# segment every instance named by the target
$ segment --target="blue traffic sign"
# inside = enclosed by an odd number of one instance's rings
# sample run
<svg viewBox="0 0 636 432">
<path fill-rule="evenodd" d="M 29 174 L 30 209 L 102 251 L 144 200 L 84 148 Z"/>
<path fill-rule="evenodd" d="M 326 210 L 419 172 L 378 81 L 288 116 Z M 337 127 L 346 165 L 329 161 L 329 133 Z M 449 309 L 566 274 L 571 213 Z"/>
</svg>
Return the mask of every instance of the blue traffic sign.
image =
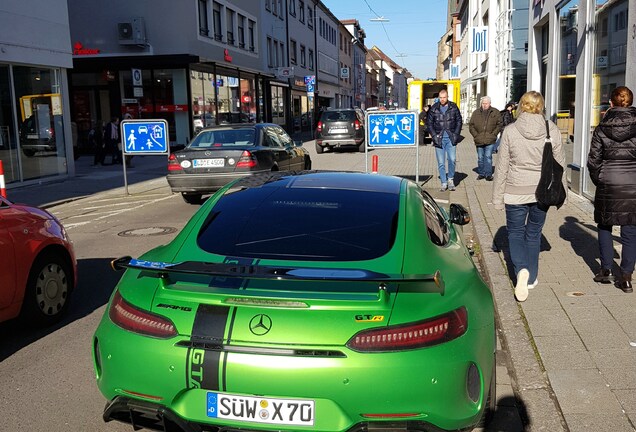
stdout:
<svg viewBox="0 0 636 432">
<path fill-rule="evenodd" d="M 366 130 L 366 141 L 368 147 L 394 147 L 417 146 L 418 115 L 417 111 L 380 111 L 367 113 Z"/>
<path fill-rule="evenodd" d="M 121 123 L 121 133 L 123 144 L 122 148 L 125 154 L 143 155 L 161 154 L 165 154 L 169 152 L 169 138 L 167 121 L 162 119 L 154 120 L 134 120 L 123 120 Z"/>
</svg>

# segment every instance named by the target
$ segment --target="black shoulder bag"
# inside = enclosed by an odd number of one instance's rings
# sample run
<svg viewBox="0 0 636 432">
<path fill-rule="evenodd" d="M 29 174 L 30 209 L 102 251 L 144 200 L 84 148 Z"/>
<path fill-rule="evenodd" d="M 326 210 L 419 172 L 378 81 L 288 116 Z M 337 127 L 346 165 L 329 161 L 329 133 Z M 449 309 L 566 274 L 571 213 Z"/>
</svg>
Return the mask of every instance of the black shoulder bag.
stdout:
<svg viewBox="0 0 636 432">
<path fill-rule="evenodd" d="M 541 176 L 536 189 L 535 195 L 538 203 L 546 207 L 555 206 L 560 209 L 566 198 L 566 191 L 563 185 L 562 180 L 564 170 L 562 166 L 555 160 L 549 131 L 549 125 L 546 119 L 546 136 L 542 159 Z"/>
</svg>

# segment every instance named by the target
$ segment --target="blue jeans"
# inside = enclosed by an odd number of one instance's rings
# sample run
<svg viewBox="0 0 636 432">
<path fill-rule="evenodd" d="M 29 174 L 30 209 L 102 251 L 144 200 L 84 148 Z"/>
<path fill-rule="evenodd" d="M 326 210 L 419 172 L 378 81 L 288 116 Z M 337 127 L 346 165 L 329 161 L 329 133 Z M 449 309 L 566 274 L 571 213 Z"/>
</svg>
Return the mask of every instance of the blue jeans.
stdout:
<svg viewBox="0 0 636 432">
<path fill-rule="evenodd" d="M 487 177 L 492 176 L 493 172 L 492 161 L 492 156 L 495 144 L 490 144 L 483 146 L 477 146 L 478 166 L 477 174 Z"/>
<path fill-rule="evenodd" d="M 529 270 L 529 279 L 530 283 L 534 282 L 537 278 L 538 272 L 538 266 L 542 229 L 546 219 L 547 209 L 540 208 L 537 203 L 516 205 L 505 204 L 510 257 L 512 262 L 515 275 L 523 268 Z"/>
<path fill-rule="evenodd" d="M 620 268 L 622 273 L 633 273 L 636 263 L 636 225 L 623 225 L 620 230 L 621 243 L 623 244 Z M 613 246 L 612 229 L 612 225 L 602 225 L 598 224 L 598 238 L 601 262 L 602 269 L 612 269 L 614 251 Z"/>
<path fill-rule="evenodd" d="M 439 177 L 442 184 L 447 184 L 449 178 L 454 181 L 456 156 L 456 148 L 452 144 L 450 139 L 445 133 L 441 143 L 443 148 L 435 148 L 435 152 L 438 166 Z M 446 163 L 445 162 L 446 156 L 448 159 L 448 174 L 445 168 Z"/>
</svg>

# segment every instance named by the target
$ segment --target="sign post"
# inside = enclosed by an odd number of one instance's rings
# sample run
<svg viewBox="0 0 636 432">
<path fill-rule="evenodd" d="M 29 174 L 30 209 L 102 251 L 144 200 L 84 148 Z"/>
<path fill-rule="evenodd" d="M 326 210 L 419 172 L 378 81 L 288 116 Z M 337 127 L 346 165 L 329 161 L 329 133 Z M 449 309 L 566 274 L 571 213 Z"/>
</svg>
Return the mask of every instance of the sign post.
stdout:
<svg viewBox="0 0 636 432">
<path fill-rule="evenodd" d="M 416 147 L 416 170 L 415 181 L 419 184 L 419 141 L 418 110 L 391 110 L 389 111 L 375 111 L 366 113 L 365 123 L 366 127 L 365 132 L 365 171 L 368 172 L 368 152 L 369 148 L 401 148 Z"/>
<path fill-rule="evenodd" d="M 121 121 L 122 152 L 124 161 L 123 166 L 125 186 L 125 193 L 129 196 L 128 189 L 127 176 L 125 158 L 126 155 L 168 155 L 169 151 L 169 134 L 167 121 L 163 119 L 129 119 Z"/>
</svg>

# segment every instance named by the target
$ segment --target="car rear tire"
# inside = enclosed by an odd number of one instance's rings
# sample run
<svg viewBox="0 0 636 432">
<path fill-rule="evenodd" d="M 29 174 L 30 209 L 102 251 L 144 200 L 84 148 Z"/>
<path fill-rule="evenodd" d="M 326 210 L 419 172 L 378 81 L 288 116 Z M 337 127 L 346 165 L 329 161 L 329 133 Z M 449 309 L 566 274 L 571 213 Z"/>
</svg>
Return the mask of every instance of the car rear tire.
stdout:
<svg viewBox="0 0 636 432">
<path fill-rule="evenodd" d="M 196 205 L 201 204 L 202 202 L 202 194 L 182 193 L 182 197 L 185 202 L 189 204 Z"/>
<path fill-rule="evenodd" d="M 25 156 L 29 157 L 33 157 L 35 153 L 35 151 L 27 149 L 23 149 L 23 152 Z"/>
<path fill-rule="evenodd" d="M 497 399 L 496 392 L 496 358 L 494 364 L 493 362 L 493 367 L 490 385 L 489 391 L 485 406 L 484 412 L 481 420 L 479 426 L 484 428 L 490 424 L 495 414 L 496 408 Z"/>
<path fill-rule="evenodd" d="M 358 150 L 360 153 L 364 153 L 366 148 L 366 146 L 364 142 L 363 143 L 359 145 Z"/>
<path fill-rule="evenodd" d="M 304 170 L 311 170 L 312 165 L 311 161 L 312 160 L 308 157 L 305 158 Z"/>
<path fill-rule="evenodd" d="M 27 323 L 39 325 L 49 325 L 58 321 L 68 308 L 70 297 L 74 287 L 74 278 L 68 258 L 52 251 L 42 253 L 37 257 L 32 266 L 28 278 L 22 310 Z"/>
<path fill-rule="evenodd" d="M 315 144 L 315 147 L 317 154 L 322 154 L 324 152 L 324 148 L 320 145 L 319 144 Z"/>
</svg>

